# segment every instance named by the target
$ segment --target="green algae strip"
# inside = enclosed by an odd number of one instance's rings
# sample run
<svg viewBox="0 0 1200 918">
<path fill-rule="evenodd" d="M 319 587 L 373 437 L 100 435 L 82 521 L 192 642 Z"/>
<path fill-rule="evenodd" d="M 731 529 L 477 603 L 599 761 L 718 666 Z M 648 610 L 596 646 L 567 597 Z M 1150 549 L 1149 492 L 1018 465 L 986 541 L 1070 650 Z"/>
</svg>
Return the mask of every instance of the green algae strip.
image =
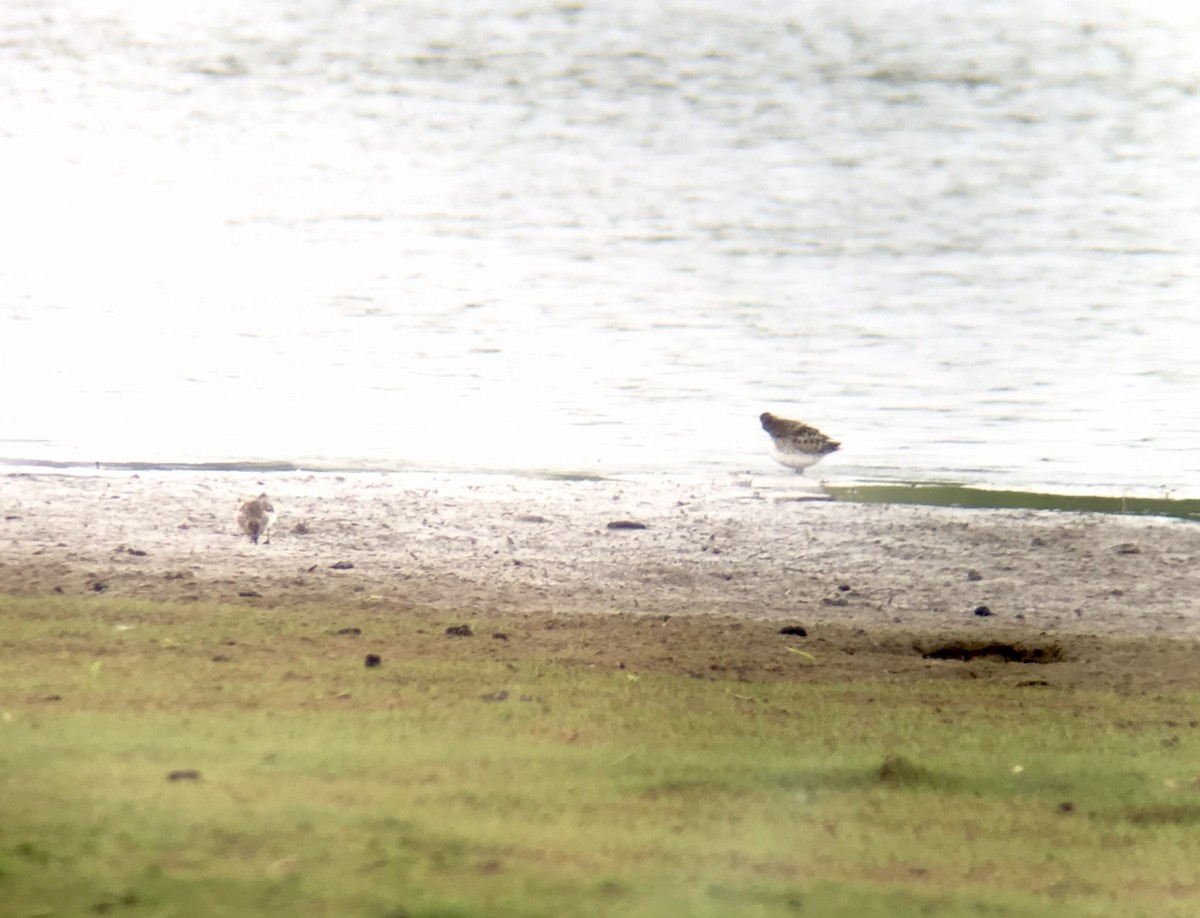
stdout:
<svg viewBox="0 0 1200 918">
<path fill-rule="evenodd" d="M 881 485 L 825 486 L 826 492 L 837 500 L 866 503 L 883 503 L 988 509 L 1022 509 L 1161 516 L 1195 521 L 1200 519 L 1200 500 L 1159 498 L 1094 496 L 983 489 L 949 484 L 889 484 Z"/>
</svg>

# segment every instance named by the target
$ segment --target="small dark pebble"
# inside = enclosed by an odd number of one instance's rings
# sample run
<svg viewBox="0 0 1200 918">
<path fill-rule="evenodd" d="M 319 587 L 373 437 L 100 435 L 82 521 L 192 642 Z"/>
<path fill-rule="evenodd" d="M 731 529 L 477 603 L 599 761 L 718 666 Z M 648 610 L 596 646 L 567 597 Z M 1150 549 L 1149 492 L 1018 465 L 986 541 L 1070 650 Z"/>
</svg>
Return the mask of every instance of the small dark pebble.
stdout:
<svg viewBox="0 0 1200 918">
<path fill-rule="evenodd" d="M 852 590 L 851 586 L 847 584 L 840 584 L 837 589 L 841 592 L 848 592 Z"/>
<path fill-rule="evenodd" d="M 505 690 L 501 690 L 494 693 L 485 694 L 480 696 L 483 701 L 488 702 L 501 702 L 507 700 L 509 696 L 508 692 Z"/>
<path fill-rule="evenodd" d="M 365 658 L 364 663 L 365 667 L 370 668 L 381 666 L 381 657 L 376 654 L 368 654 Z"/>
<path fill-rule="evenodd" d="M 641 522 L 629 520 L 619 520 L 609 522 L 606 527 L 610 530 L 644 530 L 648 528 L 646 524 Z"/>
<path fill-rule="evenodd" d="M 132 548 L 127 548 L 126 553 L 132 556 L 141 557 L 147 556 L 147 552 L 143 550 Z"/>
<path fill-rule="evenodd" d="M 5 518 L 6 521 L 18 521 L 22 519 L 19 515 L 6 515 Z"/>
<path fill-rule="evenodd" d="M 55 586 L 53 591 L 57 594 L 61 594 L 64 592 L 62 587 L 60 586 Z"/>
<path fill-rule="evenodd" d="M 992 611 L 986 606 L 982 605 L 975 608 L 973 615 L 980 617 L 987 617 L 993 615 Z"/>
<path fill-rule="evenodd" d="M 497 632 L 492 635 L 493 640 L 498 640 L 507 641 L 509 638 L 509 634 L 501 632 Z"/>
<path fill-rule="evenodd" d="M 243 590 L 238 593 L 239 597 L 250 598 L 257 598 L 262 596 L 259 592 L 252 590 Z"/>
<path fill-rule="evenodd" d="M 231 658 L 227 655 L 218 654 L 212 657 L 212 662 L 229 662 Z"/>
<path fill-rule="evenodd" d="M 336 631 L 335 634 L 340 635 L 361 635 L 362 632 L 360 628 L 356 627 L 346 627 Z"/>
<path fill-rule="evenodd" d="M 1074 811 L 1074 804 L 1069 801 L 1065 801 L 1058 804 L 1057 809 L 1060 813 L 1069 813 Z"/>
<path fill-rule="evenodd" d="M 348 570 L 353 568 L 354 566 L 352 562 L 344 561 L 340 561 L 331 565 L 331 568 L 337 570 Z"/>
<path fill-rule="evenodd" d="M 1015 687 L 1048 687 L 1050 683 L 1044 680 L 1026 680 L 1017 683 Z"/>
<path fill-rule="evenodd" d="M 305 535 L 310 533 L 310 530 L 306 522 L 300 521 L 293 526 L 291 531 L 295 534 L 300 535 Z"/>
<path fill-rule="evenodd" d="M 807 636 L 807 631 L 803 626 L 795 625 L 789 625 L 781 628 L 778 633 L 782 635 L 791 635 L 803 637 Z"/>
<path fill-rule="evenodd" d="M 468 637 L 473 636 L 473 631 L 470 625 L 466 624 L 462 625 L 452 626 L 446 628 L 444 633 L 448 636 L 453 636 Z"/>
<path fill-rule="evenodd" d="M 185 781 L 183 780 L 195 781 L 199 780 L 201 776 L 199 771 L 190 769 L 170 771 L 167 776 L 168 781 Z"/>
<path fill-rule="evenodd" d="M 967 571 L 966 577 L 967 581 L 974 582 L 982 580 L 982 576 L 977 570 L 972 569 Z"/>
<path fill-rule="evenodd" d="M 97 581 L 92 584 L 91 589 L 95 592 L 99 593 L 105 591 L 107 588 L 106 584 Z"/>
</svg>

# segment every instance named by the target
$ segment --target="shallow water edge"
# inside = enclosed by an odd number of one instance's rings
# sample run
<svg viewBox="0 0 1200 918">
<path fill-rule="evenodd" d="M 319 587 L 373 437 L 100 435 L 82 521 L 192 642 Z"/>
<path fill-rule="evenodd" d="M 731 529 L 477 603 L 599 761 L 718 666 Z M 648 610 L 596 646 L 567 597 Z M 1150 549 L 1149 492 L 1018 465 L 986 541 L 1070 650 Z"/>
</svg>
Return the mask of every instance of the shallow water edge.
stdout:
<svg viewBox="0 0 1200 918">
<path fill-rule="evenodd" d="M 848 503 L 910 505 L 972 509 L 1019 509 L 1166 517 L 1200 522 L 1200 500 L 1132 496 L 1088 495 L 969 487 L 953 483 L 904 482 L 900 483 L 843 484 L 814 483 L 804 496 Z M 22 469 L 80 474 L 95 472 L 154 472 L 277 474 L 298 473 L 349 475 L 372 474 L 433 474 L 454 476 L 555 481 L 622 481 L 628 476 L 556 469 L 474 470 L 434 470 L 394 466 L 344 466 L 274 460 L 213 462 L 107 462 L 85 463 L 0 458 L 0 466 L 13 470 L 9 474 L 20 474 Z M 779 479 L 781 483 L 794 480 L 790 475 Z"/>
</svg>

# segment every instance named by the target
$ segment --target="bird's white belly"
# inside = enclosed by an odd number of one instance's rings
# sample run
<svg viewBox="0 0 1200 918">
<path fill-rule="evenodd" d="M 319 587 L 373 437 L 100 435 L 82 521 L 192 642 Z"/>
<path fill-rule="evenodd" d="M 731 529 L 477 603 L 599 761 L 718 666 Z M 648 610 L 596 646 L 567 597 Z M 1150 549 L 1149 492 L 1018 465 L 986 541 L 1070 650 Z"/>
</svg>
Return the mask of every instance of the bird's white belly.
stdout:
<svg viewBox="0 0 1200 918">
<path fill-rule="evenodd" d="M 802 470 L 814 464 L 822 458 L 821 454 L 789 451 L 784 451 L 777 448 L 772 451 L 772 457 L 781 464 L 798 470 Z"/>
</svg>

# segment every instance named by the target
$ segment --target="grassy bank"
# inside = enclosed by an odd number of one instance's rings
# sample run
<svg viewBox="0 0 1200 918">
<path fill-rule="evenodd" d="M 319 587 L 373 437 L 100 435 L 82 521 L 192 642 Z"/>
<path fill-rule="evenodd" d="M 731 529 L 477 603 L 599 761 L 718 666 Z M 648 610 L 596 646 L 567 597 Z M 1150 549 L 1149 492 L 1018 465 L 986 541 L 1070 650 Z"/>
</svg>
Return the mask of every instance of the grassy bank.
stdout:
<svg viewBox="0 0 1200 918">
<path fill-rule="evenodd" d="M 465 622 L 432 614 L 293 612 L 260 608 L 140 604 L 96 599 L 0 599 L 0 897 L 7 914 L 435 916 L 879 915 L 1193 915 L 1200 892 L 1200 700 L 1192 684 L 1097 681 L 1055 678 L 1053 665 L 907 661 L 884 640 L 877 655 L 831 641 L 779 636 L 777 625 L 648 619 L 520 618 Z M 1088 649 L 1103 670 L 1106 644 Z M 1107 657 L 1131 665 L 1128 647 Z M 467 623 L 471 635 L 445 633 Z"/>
</svg>

